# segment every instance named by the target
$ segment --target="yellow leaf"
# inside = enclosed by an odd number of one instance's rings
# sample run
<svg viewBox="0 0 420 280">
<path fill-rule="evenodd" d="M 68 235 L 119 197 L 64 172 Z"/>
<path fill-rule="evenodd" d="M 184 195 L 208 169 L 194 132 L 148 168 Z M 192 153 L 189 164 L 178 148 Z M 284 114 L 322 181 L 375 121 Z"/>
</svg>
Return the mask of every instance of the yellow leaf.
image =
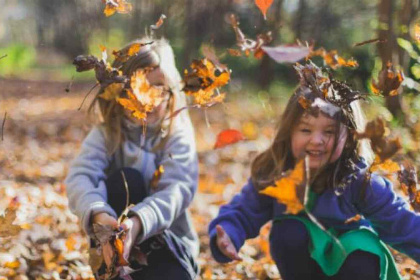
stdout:
<svg viewBox="0 0 420 280">
<path fill-rule="evenodd" d="M 305 169 L 304 160 L 300 160 L 295 166 L 295 167 L 287 176 L 283 177 L 275 182 L 275 186 L 270 186 L 259 192 L 261 193 L 276 198 L 279 203 L 284 204 L 287 206 L 286 213 L 296 214 L 305 208 L 297 196 L 297 187 L 304 183 Z"/>
<path fill-rule="evenodd" d="M 124 87 L 124 84 L 120 83 L 112 83 L 104 89 L 104 92 L 98 95 L 100 97 L 108 101 L 114 100 L 115 99 L 119 97 Z"/>
</svg>

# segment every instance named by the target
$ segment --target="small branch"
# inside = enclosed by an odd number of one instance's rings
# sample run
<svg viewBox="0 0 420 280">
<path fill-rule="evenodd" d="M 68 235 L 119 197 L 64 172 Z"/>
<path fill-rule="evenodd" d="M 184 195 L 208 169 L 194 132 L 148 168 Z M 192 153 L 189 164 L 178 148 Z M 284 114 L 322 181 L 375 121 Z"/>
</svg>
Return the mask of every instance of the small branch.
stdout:
<svg viewBox="0 0 420 280">
<path fill-rule="evenodd" d="M 97 85 L 99 85 L 99 83 L 96 83 L 89 91 L 85 96 L 79 108 L 78 107 L 78 111 L 80 111 L 85 101 L 88 96 Z"/>
<path fill-rule="evenodd" d="M 0 59 L 2 59 L 8 56 L 6 53 L 5 55 L 1 56 Z"/>
<path fill-rule="evenodd" d="M 2 124 L 1 137 L 2 142 L 4 138 L 4 128 L 7 115 L 7 112 L 5 112 Z"/>
</svg>

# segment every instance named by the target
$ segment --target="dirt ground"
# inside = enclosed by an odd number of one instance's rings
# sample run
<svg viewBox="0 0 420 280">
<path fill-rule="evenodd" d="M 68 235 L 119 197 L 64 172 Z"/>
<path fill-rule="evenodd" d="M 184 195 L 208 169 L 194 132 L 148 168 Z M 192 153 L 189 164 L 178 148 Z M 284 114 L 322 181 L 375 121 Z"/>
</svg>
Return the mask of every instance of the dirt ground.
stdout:
<svg viewBox="0 0 420 280">
<path fill-rule="evenodd" d="M 69 89 L 67 83 L 0 79 L 0 121 L 7 114 L 0 146 L 0 212 L 7 208 L 17 209 L 16 223 L 23 229 L 14 237 L 0 239 L 0 279 L 93 279 L 88 263 L 86 238 L 81 232 L 76 218 L 68 209 L 63 182 L 70 162 L 78 152 L 81 142 L 93 124 L 86 115 L 86 109 L 93 97 L 94 92 L 88 97 L 81 110 L 78 109 L 85 95 L 95 83 L 73 83 Z M 267 147 L 274 132 L 274 119 L 277 113 L 275 106 L 247 101 L 243 98 L 232 100 L 228 97 L 226 104 L 218 105 L 205 111 L 194 109 L 190 111 L 195 129 L 200 165 L 200 175 L 199 190 L 190 209 L 200 238 L 201 250 L 199 259 L 202 279 L 280 279 L 278 272 L 269 255 L 268 237 L 270 224 L 262 228 L 260 237 L 248 241 L 241 251 L 243 261 L 221 266 L 212 260 L 208 246 L 207 225 L 217 213 L 220 205 L 228 201 L 242 186 L 249 175 L 250 160 L 259 152 Z M 240 129 L 248 140 L 217 150 L 213 149 L 217 133 L 228 128 Z M 419 266 L 403 255 L 395 253 L 399 269 L 406 279 L 420 279 Z M 205 123 L 207 117 L 210 125 Z"/>
</svg>

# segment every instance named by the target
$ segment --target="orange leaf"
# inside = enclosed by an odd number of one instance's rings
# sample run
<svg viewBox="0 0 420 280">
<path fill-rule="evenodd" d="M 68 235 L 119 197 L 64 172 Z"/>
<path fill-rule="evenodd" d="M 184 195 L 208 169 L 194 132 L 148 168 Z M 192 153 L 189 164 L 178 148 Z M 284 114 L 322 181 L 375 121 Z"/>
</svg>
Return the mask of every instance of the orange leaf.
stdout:
<svg viewBox="0 0 420 280">
<path fill-rule="evenodd" d="M 225 146 L 233 144 L 237 142 L 245 139 L 242 133 L 236 130 L 232 129 L 228 129 L 223 131 L 218 134 L 216 142 L 214 146 L 214 149 L 225 147 Z"/>
<path fill-rule="evenodd" d="M 132 4 L 129 3 L 124 0 L 103 0 L 106 4 L 104 11 L 104 14 L 108 17 L 116 13 L 117 12 L 123 14 L 125 14 L 131 12 L 132 8 Z"/>
<path fill-rule="evenodd" d="M 305 180 L 305 167 L 304 160 L 299 160 L 301 161 L 297 162 L 293 170 L 287 175 L 281 178 L 275 182 L 275 186 L 268 186 L 263 190 L 258 193 L 267 195 L 276 198 L 279 203 L 286 205 L 286 213 L 297 214 L 305 208 L 299 199 L 297 193 L 297 188 L 303 184 Z"/>
<path fill-rule="evenodd" d="M 110 101 L 115 99 L 119 97 L 124 87 L 124 84 L 120 83 L 112 83 L 104 89 L 104 92 L 98 95 L 100 97 L 106 100 Z"/>
<path fill-rule="evenodd" d="M 272 5 L 273 1 L 274 0 L 255 0 L 255 3 L 260 10 L 264 16 L 264 19 L 266 19 L 266 13 L 269 7 Z"/>
<path fill-rule="evenodd" d="M 347 224 L 354 222 L 358 222 L 362 218 L 360 214 L 356 214 L 356 215 L 346 220 L 344 223 Z"/>
<path fill-rule="evenodd" d="M 112 53 L 115 57 L 116 60 L 118 60 L 122 62 L 126 62 L 130 57 L 135 55 L 140 51 L 141 47 L 146 45 L 150 43 L 142 44 L 144 43 L 133 43 L 128 47 L 121 49 L 123 50 L 115 51 L 115 49 Z"/>
<path fill-rule="evenodd" d="M 150 28 L 154 30 L 159 29 L 162 25 L 164 23 L 164 19 L 166 19 L 166 16 L 163 14 L 162 14 L 159 19 L 156 23 L 155 25 L 151 25 Z"/>
<path fill-rule="evenodd" d="M 118 266 L 126 266 L 130 264 L 125 259 L 123 256 L 124 244 L 124 240 L 117 237 L 114 242 L 114 246 L 118 256 Z"/>
</svg>

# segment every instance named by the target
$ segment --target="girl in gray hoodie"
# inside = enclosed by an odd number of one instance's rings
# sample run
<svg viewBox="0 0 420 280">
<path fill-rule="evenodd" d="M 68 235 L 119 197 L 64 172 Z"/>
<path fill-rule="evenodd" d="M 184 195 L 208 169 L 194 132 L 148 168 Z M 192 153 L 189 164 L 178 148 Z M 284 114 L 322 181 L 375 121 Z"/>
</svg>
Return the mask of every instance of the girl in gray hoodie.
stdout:
<svg viewBox="0 0 420 280">
<path fill-rule="evenodd" d="M 198 269 L 194 259 L 198 254 L 198 238 L 191 222 L 188 207 L 192 200 L 196 191 L 198 178 L 198 165 L 193 128 L 187 109 L 173 117 L 172 113 L 186 105 L 185 96 L 180 89 L 181 78 L 176 68 L 173 52 L 167 41 L 162 39 L 145 45 L 135 54 L 124 60 L 116 60 L 112 66 L 121 70 L 123 75 L 130 77 L 139 69 L 147 69 L 146 78 L 151 85 L 163 87 L 162 102 L 147 114 L 146 122 L 134 118 L 131 112 L 123 107 L 115 100 L 108 100 L 97 97 L 94 102 L 98 103 L 102 121 L 92 129 L 83 142 L 80 153 L 72 163 L 65 181 L 70 208 L 78 217 L 84 231 L 93 238 L 93 223 L 109 225 L 115 228 L 119 227 L 117 220 L 128 204 L 134 204 L 122 226 L 127 231 L 124 243 L 124 256 L 130 263 L 130 269 L 120 270 L 120 274 L 115 279 L 122 277 L 134 279 L 193 279 L 197 274 Z M 113 249 L 106 245 L 101 247 L 105 264 L 110 265 L 113 255 Z M 159 180 L 153 180 L 155 171 L 160 168 L 164 170 Z M 127 51 L 137 41 L 128 45 L 121 52 Z M 104 271 L 105 265 L 96 274 L 96 278 Z M 96 242 L 91 241 L 91 246 L 97 246 Z"/>
</svg>

